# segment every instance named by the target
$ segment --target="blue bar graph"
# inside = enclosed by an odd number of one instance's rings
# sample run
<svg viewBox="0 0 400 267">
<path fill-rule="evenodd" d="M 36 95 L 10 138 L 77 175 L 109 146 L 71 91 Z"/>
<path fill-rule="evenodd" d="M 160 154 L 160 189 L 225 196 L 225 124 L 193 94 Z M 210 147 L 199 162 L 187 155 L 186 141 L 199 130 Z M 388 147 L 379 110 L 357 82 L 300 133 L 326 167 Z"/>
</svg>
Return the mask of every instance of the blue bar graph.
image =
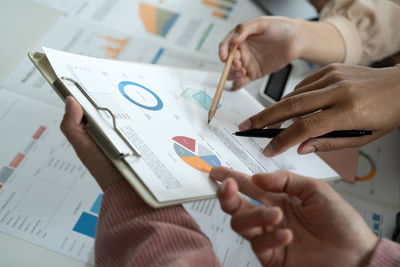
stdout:
<svg viewBox="0 0 400 267">
<path fill-rule="evenodd" d="M 90 237 L 94 238 L 95 236 L 97 224 L 98 217 L 88 213 L 84 212 L 83 212 L 77 222 L 73 229 L 73 231 L 77 232 Z"/>
<path fill-rule="evenodd" d="M 99 194 L 95 202 L 91 208 L 90 211 L 98 215 L 100 211 L 101 202 L 102 198 L 103 195 L 101 194 Z"/>
<path fill-rule="evenodd" d="M 164 52 L 164 48 L 160 48 L 159 50 L 153 59 L 151 63 L 152 64 L 157 64 L 160 58 Z"/>
</svg>

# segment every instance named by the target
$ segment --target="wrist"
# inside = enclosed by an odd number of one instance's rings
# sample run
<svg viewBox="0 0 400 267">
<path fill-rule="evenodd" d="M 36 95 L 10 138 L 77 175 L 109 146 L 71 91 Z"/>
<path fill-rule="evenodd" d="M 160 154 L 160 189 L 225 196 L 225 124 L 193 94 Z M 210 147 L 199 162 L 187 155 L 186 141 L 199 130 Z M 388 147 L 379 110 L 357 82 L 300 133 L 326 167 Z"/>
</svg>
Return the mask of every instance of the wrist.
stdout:
<svg viewBox="0 0 400 267">
<path fill-rule="evenodd" d="M 358 253 L 359 257 L 358 264 L 355 266 L 360 267 L 364 267 L 368 266 L 371 259 L 377 246 L 380 241 L 375 235 L 371 233 L 373 236 L 369 246 L 367 246 L 362 250 Z"/>
<path fill-rule="evenodd" d="M 300 19 L 296 19 L 295 22 L 299 31 L 299 40 L 298 42 L 301 47 L 300 59 L 324 65 L 332 63 L 343 62 L 345 57 L 345 46 L 343 38 L 335 26 L 327 22 L 321 22 L 307 21 Z"/>
</svg>

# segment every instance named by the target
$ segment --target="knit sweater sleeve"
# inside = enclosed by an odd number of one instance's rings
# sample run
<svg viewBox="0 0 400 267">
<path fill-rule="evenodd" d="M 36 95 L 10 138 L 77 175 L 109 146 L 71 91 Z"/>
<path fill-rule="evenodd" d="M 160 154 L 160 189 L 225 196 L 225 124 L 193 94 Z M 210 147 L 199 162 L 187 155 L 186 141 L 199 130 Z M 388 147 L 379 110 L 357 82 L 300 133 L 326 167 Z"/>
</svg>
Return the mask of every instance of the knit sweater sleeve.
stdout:
<svg viewBox="0 0 400 267">
<path fill-rule="evenodd" d="M 209 240 L 202 232 L 192 217 L 186 212 L 181 205 L 159 209 L 153 209 L 146 205 L 126 181 L 122 181 L 108 189 L 103 197 L 98 223 L 95 242 L 95 260 L 96 266 L 212 266 L 221 266 Z"/>
<path fill-rule="evenodd" d="M 400 266 L 400 244 L 395 243 L 387 239 L 384 239 L 380 240 L 375 250 L 368 266 L 371 267 L 382 267 L 380 266 L 391 267 Z"/>
</svg>

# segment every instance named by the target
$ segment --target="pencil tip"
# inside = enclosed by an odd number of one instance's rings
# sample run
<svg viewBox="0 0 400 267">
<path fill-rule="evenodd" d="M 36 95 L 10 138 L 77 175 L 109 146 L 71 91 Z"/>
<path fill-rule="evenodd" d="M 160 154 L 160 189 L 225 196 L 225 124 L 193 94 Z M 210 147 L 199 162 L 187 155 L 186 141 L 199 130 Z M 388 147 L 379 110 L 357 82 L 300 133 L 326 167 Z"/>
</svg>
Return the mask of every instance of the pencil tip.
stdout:
<svg viewBox="0 0 400 267">
<path fill-rule="evenodd" d="M 212 120 L 208 120 L 208 124 L 210 124 L 210 121 Z"/>
</svg>

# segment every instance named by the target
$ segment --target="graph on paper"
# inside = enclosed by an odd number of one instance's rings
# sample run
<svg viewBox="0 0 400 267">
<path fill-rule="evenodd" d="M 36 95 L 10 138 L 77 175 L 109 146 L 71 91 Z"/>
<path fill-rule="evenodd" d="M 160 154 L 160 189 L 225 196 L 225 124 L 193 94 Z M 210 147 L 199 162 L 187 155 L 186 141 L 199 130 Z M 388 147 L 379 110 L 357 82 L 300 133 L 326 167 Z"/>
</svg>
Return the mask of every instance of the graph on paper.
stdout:
<svg viewBox="0 0 400 267">
<path fill-rule="evenodd" d="M 177 136 L 173 138 L 174 144 L 174 149 L 177 155 L 187 164 L 193 168 L 205 173 L 209 173 L 212 167 L 217 166 L 221 166 L 221 162 L 216 155 L 204 146 L 200 144 L 197 144 L 196 140 L 188 137 L 182 136 Z"/>
<path fill-rule="evenodd" d="M 130 102 L 139 107 L 149 110 L 157 111 L 163 109 L 163 103 L 160 97 L 149 88 L 141 84 L 135 82 L 129 81 L 121 81 L 118 85 L 119 90 L 122 95 Z M 141 100 L 136 100 L 139 98 Z"/>
<path fill-rule="evenodd" d="M 207 111 L 209 110 L 212 103 L 212 99 L 208 94 L 201 90 L 197 89 L 189 88 L 187 88 L 182 92 L 181 97 L 193 103 L 198 105 Z M 217 108 L 217 109 L 221 107 L 220 103 Z"/>
<path fill-rule="evenodd" d="M 141 2 L 139 5 L 139 15 L 145 29 L 149 33 L 160 36 L 165 37 L 171 29 L 178 18 L 179 14 L 171 11 L 156 7 L 152 5 L 145 3 Z"/>
<path fill-rule="evenodd" d="M 73 231 L 77 232 L 86 236 L 94 238 L 95 236 L 98 218 L 98 216 L 100 211 L 100 207 L 103 194 L 99 194 L 89 211 L 86 211 L 82 212 L 78 220 L 73 229 Z"/>
<path fill-rule="evenodd" d="M 223 19 L 228 19 L 230 14 L 234 8 L 236 3 L 236 0 L 212 0 L 214 1 L 206 0 L 202 0 L 201 3 L 202 5 L 210 7 L 212 11 L 211 15 L 216 18 Z"/>
</svg>

